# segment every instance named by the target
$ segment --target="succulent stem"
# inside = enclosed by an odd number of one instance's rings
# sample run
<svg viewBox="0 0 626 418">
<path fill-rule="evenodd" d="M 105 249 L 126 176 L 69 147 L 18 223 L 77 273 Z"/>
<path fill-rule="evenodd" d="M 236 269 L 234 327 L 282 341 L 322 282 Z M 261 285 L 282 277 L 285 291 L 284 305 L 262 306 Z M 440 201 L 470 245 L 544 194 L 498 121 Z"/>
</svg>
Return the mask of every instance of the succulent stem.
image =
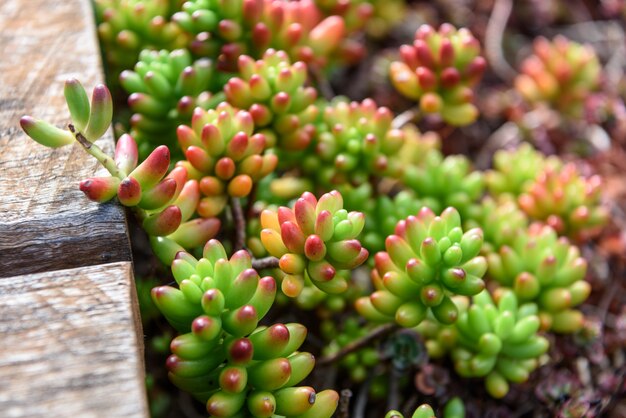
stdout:
<svg viewBox="0 0 626 418">
<path fill-rule="evenodd" d="M 410 123 L 414 123 L 418 122 L 421 117 L 418 105 L 414 107 L 409 109 L 397 115 L 393 120 L 391 126 L 395 129 L 399 129 L 406 125 Z"/>
<path fill-rule="evenodd" d="M 277 257 L 269 256 L 263 258 L 252 260 L 252 268 L 258 271 L 265 269 L 279 268 L 279 260 Z"/>
<path fill-rule="evenodd" d="M 113 158 L 105 153 L 103 150 L 94 143 L 90 142 L 82 133 L 76 130 L 73 124 L 69 124 L 68 128 L 72 133 L 76 139 L 85 150 L 88 153 L 96 159 L 103 167 L 107 169 L 112 176 L 122 180 L 126 177 L 126 173 L 123 173 L 117 166 Z"/>
<path fill-rule="evenodd" d="M 244 248 L 245 244 L 246 236 L 246 223 L 243 212 L 241 204 L 240 199 L 236 197 L 231 197 L 231 207 L 232 215 L 234 223 L 235 231 L 234 248 L 234 252 Z"/>
<path fill-rule="evenodd" d="M 347 355 L 368 345 L 372 341 L 387 335 L 400 328 L 394 323 L 388 323 L 373 329 L 369 333 L 358 339 L 346 345 L 340 350 L 330 355 L 322 357 L 317 363 L 318 366 L 324 366 L 329 365 L 341 359 Z"/>
<path fill-rule="evenodd" d="M 319 90 L 322 94 L 322 96 L 328 100 L 332 100 L 336 96 L 330 83 L 327 77 L 322 73 L 318 67 L 310 65 L 308 69 L 311 77 L 314 81 Z"/>
<path fill-rule="evenodd" d="M 502 47 L 505 29 L 513 7 L 513 0 L 497 0 L 495 4 L 486 29 L 485 44 L 485 53 L 492 65 L 494 72 L 502 79 L 507 82 L 513 81 L 517 73 L 506 60 Z"/>
</svg>

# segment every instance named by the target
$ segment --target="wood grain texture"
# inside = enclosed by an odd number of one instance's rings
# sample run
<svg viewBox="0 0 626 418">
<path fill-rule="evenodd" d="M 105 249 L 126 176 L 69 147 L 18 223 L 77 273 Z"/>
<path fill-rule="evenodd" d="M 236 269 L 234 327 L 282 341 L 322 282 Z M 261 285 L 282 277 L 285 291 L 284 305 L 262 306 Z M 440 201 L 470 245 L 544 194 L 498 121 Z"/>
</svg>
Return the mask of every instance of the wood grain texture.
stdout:
<svg viewBox="0 0 626 418">
<path fill-rule="evenodd" d="M 63 96 L 63 82 L 70 77 L 77 77 L 89 91 L 103 78 L 90 0 L 0 0 L 0 277 L 117 261 L 130 261 L 130 255 L 123 208 L 113 205 L 102 206 L 87 200 L 78 189 L 80 180 L 97 175 L 105 175 L 105 171 L 77 144 L 53 150 L 40 145 L 29 139 L 19 128 L 19 120 L 25 113 L 64 127 L 70 120 Z M 110 133 L 98 143 L 103 149 L 112 150 L 113 141 Z"/>
<path fill-rule="evenodd" d="M 142 337 L 135 331 L 141 329 L 137 313 L 133 309 L 136 304 L 136 296 L 133 289 L 131 262 L 121 262 L 109 264 L 14 277 L 0 282 L 0 398 L 0 417 L 147 417 L 141 346 Z"/>
</svg>

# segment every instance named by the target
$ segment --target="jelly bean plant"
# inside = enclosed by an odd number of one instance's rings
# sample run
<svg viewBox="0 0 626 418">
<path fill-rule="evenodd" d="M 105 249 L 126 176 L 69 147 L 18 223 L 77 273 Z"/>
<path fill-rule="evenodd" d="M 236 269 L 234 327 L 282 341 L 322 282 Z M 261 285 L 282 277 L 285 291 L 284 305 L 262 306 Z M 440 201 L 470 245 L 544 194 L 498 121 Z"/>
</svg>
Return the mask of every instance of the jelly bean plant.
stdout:
<svg viewBox="0 0 626 418">
<path fill-rule="evenodd" d="M 105 85 L 93 86 L 91 97 L 77 79 L 66 80 L 64 91 L 68 109 L 67 125 L 59 127 L 27 115 L 19 123 L 29 137 L 47 147 L 78 146 L 104 166 L 108 175 L 84 179 L 77 187 L 95 203 L 124 205 L 144 231 L 161 268 L 138 285 L 143 309 L 166 333 L 151 337 L 150 348 L 166 355 L 165 372 L 149 370 L 152 413 L 164 417 L 163 401 L 164 375 L 180 390 L 191 394 L 211 417 L 442 417 L 487 416 L 491 409 L 519 408 L 531 391 L 550 397 L 539 383 L 564 343 L 578 347 L 596 339 L 588 301 L 597 281 L 590 266 L 589 250 L 610 219 L 601 177 L 572 157 L 546 156 L 546 144 L 486 147 L 479 154 L 465 138 L 469 124 L 488 137 L 489 124 L 481 123 L 480 81 L 491 65 L 476 32 L 449 24 L 419 26 L 385 52 L 383 86 L 369 87 L 374 98 L 334 96 L 333 88 L 350 95 L 348 67 L 364 60 L 369 48 L 396 28 L 410 7 L 402 1 L 340 1 L 304 0 L 99 0 L 94 3 L 105 58 L 119 97 L 113 97 Z M 518 97 L 527 113 L 546 107 L 571 119 L 583 115 L 588 97 L 602 93 L 602 66 L 592 47 L 558 37 L 551 41 L 538 37 L 508 88 L 507 97 Z M 115 113 L 117 145 L 110 155 L 100 139 L 109 131 Z M 555 399 L 542 407 L 559 416 L 595 416 L 571 414 Z M 154 317 L 155 307 L 170 325 Z M 113 109 L 113 102 L 129 104 Z"/>
</svg>

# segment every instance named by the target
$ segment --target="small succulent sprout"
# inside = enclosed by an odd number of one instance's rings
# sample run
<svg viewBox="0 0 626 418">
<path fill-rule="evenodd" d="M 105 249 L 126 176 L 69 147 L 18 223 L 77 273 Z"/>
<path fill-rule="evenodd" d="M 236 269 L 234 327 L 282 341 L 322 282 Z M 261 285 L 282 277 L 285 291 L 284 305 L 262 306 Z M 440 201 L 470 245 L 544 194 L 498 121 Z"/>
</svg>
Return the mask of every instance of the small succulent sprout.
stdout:
<svg viewBox="0 0 626 418">
<path fill-rule="evenodd" d="M 191 177 L 198 180 L 202 197 L 196 209 L 201 217 L 212 217 L 218 215 L 226 205 L 229 197 L 245 197 L 251 192 L 253 184 L 274 171 L 278 161 L 277 156 L 266 152 L 267 142 L 265 135 L 253 133 L 254 125 L 251 113 L 242 110 L 238 111 L 225 102 L 213 109 L 206 111 L 200 108 L 196 108 L 192 117 L 191 126 L 183 125 L 179 126 L 177 132 L 179 143 L 187 160 L 178 165 L 189 168 Z"/>
<path fill-rule="evenodd" d="M 438 31 L 428 25 L 422 25 L 416 32 L 413 45 L 403 45 L 400 49 L 401 61 L 394 61 L 390 67 L 390 77 L 395 88 L 403 95 L 414 100 L 419 100 L 420 110 L 426 114 L 433 113 L 439 114 L 446 123 L 458 126 L 466 125 L 475 121 L 478 115 L 478 109 L 472 104 L 474 93 L 472 88 L 478 83 L 486 67 L 486 61 L 481 55 L 479 42 L 468 29 L 462 28 L 458 30 L 449 24 L 442 24 Z"/>
<path fill-rule="evenodd" d="M 551 41 L 541 37 L 536 38 L 533 45 L 533 54 L 521 63 L 521 72 L 515 80 L 515 88 L 531 106 L 546 105 L 568 117 L 577 118 L 582 117 L 585 101 L 595 91 L 599 88 L 601 75 L 601 66 L 593 48 L 589 45 L 583 45 L 569 40 L 562 36 L 557 36 Z"/>
<path fill-rule="evenodd" d="M 602 205 L 602 180 L 600 176 L 596 175 L 586 178 L 581 175 L 573 163 L 569 163 L 559 169 L 547 167 L 537 175 L 535 179 L 518 198 L 518 203 L 521 209 L 532 219 L 542 221 L 554 228 L 559 234 L 566 235 L 573 239 L 586 239 L 600 231 L 608 220 L 608 209 Z"/>
<path fill-rule="evenodd" d="M 174 327 L 180 331 L 189 331 L 195 318 L 201 315 L 207 315 L 219 323 L 221 329 L 233 336 L 244 336 L 250 334 L 257 326 L 258 321 L 266 314 L 274 300 L 276 289 L 275 281 L 270 277 L 261 278 L 252 268 L 250 254 L 243 250 L 238 251 L 229 260 L 221 243 L 211 239 L 204 247 L 202 259 L 198 260 L 186 252 L 179 252 L 172 263 L 172 272 L 180 288 L 165 286 L 153 289 L 152 296 L 155 303 Z M 167 303 L 173 297 L 181 301 L 179 305 Z"/>
<path fill-rule="evenodd" d="M 340 192 L 334 191 L 323 195 L 318 201 L 313 194 L 306 192 L 294 203 L 294 208 L 281 207 L 276 211 L 266 210 L 261 213 L 261 240 L 269 254 L 280 259 L 279 266 L 284 275 L 281 286 L 283 293 L 290 297 L 297 297 L 308 282 L 327 293 L 334 294 L 346 292 L 348 286 L 348 282 L 342 271 L 355 269 L 368 258 L 368 252 L 357 239 L 365 224 L 364 214 L 357 212 L 349 212 L 343 209 L 343 200 Z"/>
<path fill-rule="evenodd" d="M 185 46 L 187 37 L 176 25 L 168 21 L 168 17 L 174 12 L 173 2 L 166 0 L 94 0 L 95 8 L 98 25 L 98 34 L 103 45 L 107 61 L 116 72 L 133 67 L 141 50 L 150 48 L 174 50 Z"/>
<path fill-rule="evenodd" d="M 405 167 L 403 178 L 404 184 L 414 191 L 423 204 L 438 213 L 447 207 L 454 207 L 459 211 L 464 219 L 476 217 L 480 211 L 479 201 L 482 196 L 484 188 L 484 180 L 481 172 L 472 170 L 470 161 L 463 155 L 455 155 L 444 157 L 440 151 L 432 150 L 424 157 L 424 161 L 420 164 L 409 165 Z"/>
<path fill-rule="evenodd" d="M 246 411 L 255 416 L 270 417 L 281 411 L 294 415 L 303 414 L 315 407 L 325 412 L 319 417 L 330 417 L 336 405 L 328 395 L 317 397 L 313 388 L 296 386 L 312 371 L 315 361 L 311 354 L 297 351 L 306 338 L 306 327 L 296 323 L 258 326 L 258 322 L 264 317 L 274 302 L 277 287 L 272 277 L 261 278 L 253 268 L 249 253 L 244 250 L 238 251 L 229 259 L 223 246 L 214 239 L 207 243 L 199 260 L 185 252 L 179 252 L 172 263 L 172 273 L 179 287 L 163 286 L 152 289 L 153 301 L 169 322 L 182 333 L 173 340 L 170 347 L 172 352 L 166 363 L 170 378 L 175 385 L 204 402 L 210 415 L 217 417 L 229 417 Z"/>
<path fill-rule="evenodd" d="M 321 67 L 326 66 L 330 60 L 349 61 L 361 56 L 363 52 L 362 46 L 343 38 L 346 34 L 344 20 L 338 16 L 325 17 L 312 0 L 304 0 L 296 2 L 287 2 L 280 0 L 191 0 L 184 3 L 180 12 L 174 14 L 173 19 L 179 26 L 194 36 L 189 48 L 197 55 L 210 56 L 219 56 L 219 65 L 221 69 L 232 71 L 236 70 L 238 56 L 245 54 L 258 58 L 269 48 L 286 51 L 293 60 L 306 62 Z"/>
<path fill-rule="evenodd" d="M 484 245 L 483 252 L 487 253 L 499 250 L 502 246 L 506 245 L 511 246 L 521 230 L 525 230 L 529 224 L 528 216 L 520 210 L 515 199 L 507 195 L 502 195 L 497 200 L 487 196 L 481 201 L 480 212 L 477 218 L 468 220 L 465 225 L 470 228 L 477 227 L 482 229 L 484 236 Z"/>
<path fill-rule="evenodd" d="M 516 197 L 525 192 L 536 177 L 538 173 L 549 167 L 555 170 L 559 170 L 563 165 L 560 159 L 555 156 L 546 157 L 540 152 L 536 150 L 528 143 L 523 143 L 518 148 L 511 150 L 499 150 L 494 154 L 493 165 L 493 169 L 485 172 L 485 182 L 489 192 L 494 196 L 498 196 L 504 194 L 509 194 Z"/>
<path fill-rule="evenodd" d="M 304 162 L 306 171 L 317 177 L 317 182 L 326 187 L 335 187 L 346 183 L 356 185 L 365 184 L 372 175 L 396 178 L 400 177 L 403 166 L 399 158 L 399 152 L 404 142 L 404 131 L 392 128 L 393 114 L 387 107 L 379 107 L 370 98 L 360 102 L 349 102 L 338 100 L 326 107 L 323 112 L 323 123 L 319 124 L 316 136 L 315 153 Z"/>
<path fill-rule="evenodd" d="M 529 303 L 520 305 L 514 293 L 510 291 L 501 291 L 495 304 L 487 290 L 484 291 L 473 297 L 471 305 L 460 312 L 458 320 L 453 326 L 458 333 L 457 345 L 452 348 L 451 354 L 456 372 L 463 377 L 484 377 L 487 392 L 495 398 L 503 398 L 509 392 L 509 382 L 516 383 L 525 382 L 533 370 L 538 367 L 540 357 L 546 353 L 550 345 L 547 339 L 537 334 L 540 324 L 536 305 Z"/>
<path fill-rule="evenodd" d="M 364 326 L 358 321 L 357 317 L 348 317 L 339 330 L 333 321 L 329 320 L 324 321 L 321 328 L 324 336 L 330 342 L 323 348 L 323 354 L 327 356 L 335 354 L 348 344 L 365 336 L 371 331 L 371 327 Z M 347 355 L 339 361 L 339 366 L 348 373 L 352 382 L 361 383 L 367 378 L 370 370 L 380 363 L 381 356 L 377 348 L 372 346 L 366 346 Z"/>
<path fill-rule="evenodd" d="M 257 130 L 265 134 L 271 146 L 278 146 L 285 151 L 298 151 L 307 148 L 313 139 L 314 127 L 312 123 L 317 119 L 318 111 L 315 102 L 317 95 L 315 88 L 305 86 L 307 78 L 307 65 L 300 61 L 292 64 L 286 52 L 269 49 L 263 54 L 262 59 L 256 61 L 251 57 L 243 55 L 238 58 L 239 76 L 231 78 L 223 89 L 229 103 L 235 107 L 246 110 L 251 114 Z"/>
<path fill-rule="evenodd" d="M 372 272 L 372 282 L 377 290 L 368 297 L 359 298 L 356 303 L 357 311 L 366 318 L 373 321 L 384 322 L 394 321 L 403 327 L 410 328 L 419 325 L 430 311 L 439 322 L 446 324 L 452 323 L 457 319 L 458 310 L 450 295 L 460 295 L 471 296 L 481 292 L 485 286 L 482 277 L 487 269 L 486 259 L 479 255 L 483 242 L 482 230 L 474 229 L 464 232 L 461 226 L 461 218 L 457 210 L 450 208 L 443 211 L 441 216 L 436 216 L 429 208 L 423 208 L 416 216 L 410 216 L 397 224 L 395 234 L 386 238 L 386 252 L 378 252 L 375 257 L 375 268 Z"/>
<path fill-rule="evenodd" d="M 497 281 L 501 286 L 512 289 L 520 302 L 537 302 L 542 329 L 563 333 L 575 332 L 583 325 L 584 315 L 574 308 L 587 299 L 591 289 L 590 284 L 584 280 L 588 264 L 580 255 L 580 250 L 563 237 L 559 238 L 555 230 L 548 226 L 535 223 L 518 234 L 511 246 L 504 246 L 496 253 L 489 254 L 489 277 Z"/>
<path fill-rule="evenodd" d="M 84 87 L 78 80 L 72 78 L 65 81 L 64 94 L 70 114 L 72 131 L 59 128 L 47 122 L 28 116 L 23 116 L 20 120 L 20 124 L 25 133 L 35 141 L 47 147 L 56 148 L 71 144 L 75 141 L 75 135 L 79 134 L 90 143 L 95 141 L 105 134 L 111 124 L 113 109 L 112 97 L 107 87 L 102 84 L 95 85 L 90 102 Z"/>
<path fill-rule="evenodd" d="M 157 147 L 139 166 L 138 144 L 130 135 L 124 134 L 119 139 L 113 156 L 108 155 L 94 143 L 109 129 L 112 117 L 112 99 L 108 88 L 102 84 L 95 87 L 90 101 L 82 85 L 75 79 L 68 79 L 65 84 L 64 92 L 72 120 L 68 131 L 62 130 L 42 121 L 26 116 L 20 121 L 26 132 L 38 142 L 54 147 L 66 145 L 76 139 L 88 153 L 98 160 L 109 172 L 111 176 L 89 178 L 82 181 L 79 188 L 90 199 L 100 203 L 106 202 L 116 197 L 123 206 L 137 207 L 145 231 L 152 236 L 159 237 L 173 235 L 182 222 L 188 221 L 195 211 L 195 205 L 191 210 L 187 203 L 177 201 L 187 179 L 187 170 L 183 168 L 173 169 L 167 177 L 170 160 L 170 152 L 166 146 Z M 208 239 L 216 234 L 219 227 L 219 220 L 194 221 L 185 224 L 185 229 L 173 237 L 187 248 L 203 244 Z"/>
<path fill-rule="evenodd" d="M 120 83 L 129 95 L 128 104 L 134 113 L 131 119 L 132 134 L 139 144 L 141 157 L 144 157 L 157 146 L 163 144 L 171 146 L 176 144 L 176 127 L 181 124 L 189 124 L 194 110 L 197 106 L 207 109 L 213 107 L 223 100 L 222 95 L 214 95 L 213 93 L 221 90 L 222 86 L 215 72 L 213 63 L 206 58 L 193 61 L 188 49 L 178 49 L 171 52 L 164 50 L 143 50 L 139 56 L 139 60 L 132 70 L 125 70 L 120 75 Z"/>
</svg>

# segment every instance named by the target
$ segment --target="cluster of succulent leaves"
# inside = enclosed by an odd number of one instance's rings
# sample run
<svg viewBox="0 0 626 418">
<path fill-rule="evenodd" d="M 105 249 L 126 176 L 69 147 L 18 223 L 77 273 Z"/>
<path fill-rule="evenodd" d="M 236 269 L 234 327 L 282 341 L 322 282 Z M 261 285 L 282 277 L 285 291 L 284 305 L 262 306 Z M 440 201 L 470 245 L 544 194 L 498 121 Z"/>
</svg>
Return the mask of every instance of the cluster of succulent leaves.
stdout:
<svg viewBox="0 0 626 418">
<path fill-rule="evenodd" d="M 473 94 L 472 86 L 479 81 L 486 67 L 486 61 L 480 54 L 480 44 L 468 29 L 458 29 L 449 24 L 442 24 L 438 31 L 427 25 L 421 26 L 417 31 L 412 45 L 403 45 L 399 50 L 402 61 L 395 61 L 391 64 L 390 71 L 391 80 L 398 91 L 403 95 L 419 102 L 419 109 L 425 113 L 437 113 L 450 125 L 465 125 L 474 122 L 478 115 L 478 109 L 472 104 Z"/>
<path fill-rule="evenodd" d="M 143 158 L 153 147 L 164 144 L 174 148 L 176 141 L 176 128 L 181 124 L 189 121 L 195 108 L 200 107 L 206 109 L 211 108 L 224 99 L 223 94 L 214 95 L 213 92 L 220 92 L 223 86 L 212 62 L 205 58 L 194 61 L 189 51 L 185 49 L 178 49 L 170 52 L 144 49 L 139 55 L 139 60 L 134 66 L 134 70 L 124 70 L 120 75 L 120 84 L 129 95 L 128 103 L 133 114 L 130 121 L 132 137 L 140 144 Z"/>
<path fill-rule="evenodd" d="M 295 202 L 293 210 L 287 207 L 279 207 L 277 211 L 265 210 L 261 215 L 261 240 L 269 254 L 279 259 L 278 265 L 284 274 L 281 286 L 283 292 L 289 297 L 297 297 L 306 285 L 312 285 L 329 294 L 343 293 L 348 290 L 349 282 L 345 273 L 359 266 L 367 259 L 369 254 L 357 239 L 364 226 L 365 218 L 361 212 L 349 212 L 343 209 L 342 195 L 336 191 L 331 191 L 317 200 L 313 194 L 306 192 Z"/>
<path fill-rule="evenodd" d="M 583 177 L 573 162 L 565 164 L 555 156 L 545 157 L 526 143 L 515 150 L 499 150 L 494 157 L 494 169 L 486 173 L 487 186 L 492 195 L 501 196 L 506 195 L 517 200 L 517 206 L 532 220 L 542 221 L 551 226 L 560 234 L 576 239 L 582 240 L 594 235 L 608 221 L 608 211 L 601 201 L 601 187 L 602 181 L 599 176 Z"/>
<path fill-rule="evenodd" d="M 356 303 L 356 310 L 368 320 L 385 322 L 394 321 L 403 327 L 410 328 L 419 325 L 430 311 L 440 322 L 447 324 L 455 322 L 459 311 L 449 295 L 475 295 L 484 289 L 485 284 L 482 278 L 487 269 L 486 259 L 478 255 L 482 247 L 483 238 L 481 229 L 474 229 L 464 232 L 461 226 L 461 218 L 457 210 L 451 207 L 438 216 L 425 206 L 416 216 L 410 216 L 396 225 L 396 233 L 386 238 L 386 252 L 378 252 L 375 257 L 375 268 L 372 272 L 372 280 L 376 291 L 367 297 L 360 298 Z"/>
<path fill-rule="evenodd" d="M 542 37 L 535 39 L 533 46 L 533 54 L 524 61 L 521 66 L 521 73 L 515 80 L 515 88 L 532 107 L 547 106 L 571 118 L 581 117 L 585 100 L 591 93 L 599 88 L 601 75 L 601 66 L 592 46 L 575 43 L 562 36 L 556 36 L 552 42 Z"/>
<path fill-rule="evenodd" d="M 549 345 L 548 340 L 537 333 L 540 327 L 540 320 L 537 314 L 537 306 L 532 303 L 520 304 L 515 294 L 509 290 L 498 293 L 497 304 L 486 290 L 471 298 L 471 305 L 467 298 L 459 297 L 455 298 L 455 302 L 460 312 L 458 320 L 454 324 L 446 325 L 431 319 L 422 323 L 418 328 L 427 341 L 426 345 L 431 357 L 437 358 L 449 353 L 454 363 L 454 368 L 461 377 L 484 377 L 486 390 L 492 397 L 501 398 L 509 392 L 509 382 L 521 383 L 527 380 L 530 373 L 540 364 L 541 356 L 547 352 Z"/>
<path fill-rule="evenodd" d="M 166 360 L 169 376 L 173 383 L 206 404 L 208 413 L 216 417 L 230 417 L 247 410 L 244 414 L 259 417 L 273 416 L 331 418 L 338 398 L 336 392 L 329 390 L 317 394 L 313 388 L 306 386 L 296 386 L 312 371 L 315 361 L 311 354 L 297 351 L 306 338 L 306 328 L 298 323 L 258 326 L 273 304 L 277 288 L 273 277 L 260 277 L 252 267 L 250 254 L 245 250 L 236 251 L 229 259 L 220 241 L 212 240 L 207 243 L 199 260 L 184 252 L 179 252 L 172 264 L 172 272 L 179 287 L 162 286 L 152 289 L 153 301 L 175 329 L 182 333 L 171 342 L 172 355 Z"/>
<path fill-rule="evenodd" d="M 298 323 L 258 325 L 281 297 L 301 308 L 336 313 L 354 308 L 367 321 L 417 329 L 433 359 L 449 354 L 460 377 L 484 377 L 487 390 L 496 399 L 505 396 L 511 383 L 524 382 L 549 348 L 544 332 L 574 333 L 583 325 L 584 315 L 576 309 L 590 294 L 585 261 L 566 237 L 579 242 L 592 236 L 607 222 L 608 214 L 600 199 L 600 177 L 584 177 L 575 165 L 545 156 L 528 145 L 496 152 L 492 170 L 480 172 L 462 155 L 444 155 L 435 133 L 420 133 L 414 125 L 396 126 L 392 111 L 370 100 L 320 99 L 315 79 L 339 63 L 357 57 L 364 51 L 352 36 L 364 30 L 379 37 L 401 13 L 387 13 L 383 1 L 192 0 L 188 1 L 97 0 L 99 30 L 109 64 L 117 71 L 132 114 L 112 156 L 95 144 L 111 124 L 112 100 L 106 86 L 96 86 L 91 102 L 80 83 L 70 79 L 64 88 L 72 122 L 68 131 L 25 115 L 21 126 L 34 140 L 53 148 L 77 142 L 107 169 L 110 176 L 85 179 L 79 186 L 89 199 L 102 203 L 114 199 L 135 211 L 148 235 L 157 258 L 170 267 L 177 286 L 158 286 L 151 291 L 154 303 L 180 335 L 173 339 L 167 365 L 171 382 L 206 404 L 209 415 L 217 417 L 331 417 L 338 403 L 337 392 L 297 385 L 314 369 L 313 355 L 297 351 L 306 338 L 306 328 Z M 401 47 L 389 70 L 390 81 L 402 95 L 419 102 L 419 109 L 455 126 L 470 124 L 478 117 L 473 90 L 487 66 L 472 32 L 445 24 L 437 30 L 424 24 L 417 32 L 413 44 Z M 595 88 L 597 62 L 587 49 L 557 38 L 553 45 L 541 39 L 515 86 L 533 104 L 544 101 L 558 109 L 568 103 L 575 114 L 585 93 Z M 342 327 L 322 325 L 332 342 L 326 356 L 367 335 L 370 329 L 349 316 Z M 377 349 L 371 345 L 341 360 L 354 382 L 362 382 L 379 359 Z M 444 418 L 464 416 L 461 400 L 451 400 L 443 411 Z M 432 408 L 422 404 L 412 417 L 434 417 Z M 365 291 L 356 276 L 372 275 Z M 403 417 L 395 410 L 386 417 Z M 562 101 L 564 90 L 573 95 Z"/>
</svg>

